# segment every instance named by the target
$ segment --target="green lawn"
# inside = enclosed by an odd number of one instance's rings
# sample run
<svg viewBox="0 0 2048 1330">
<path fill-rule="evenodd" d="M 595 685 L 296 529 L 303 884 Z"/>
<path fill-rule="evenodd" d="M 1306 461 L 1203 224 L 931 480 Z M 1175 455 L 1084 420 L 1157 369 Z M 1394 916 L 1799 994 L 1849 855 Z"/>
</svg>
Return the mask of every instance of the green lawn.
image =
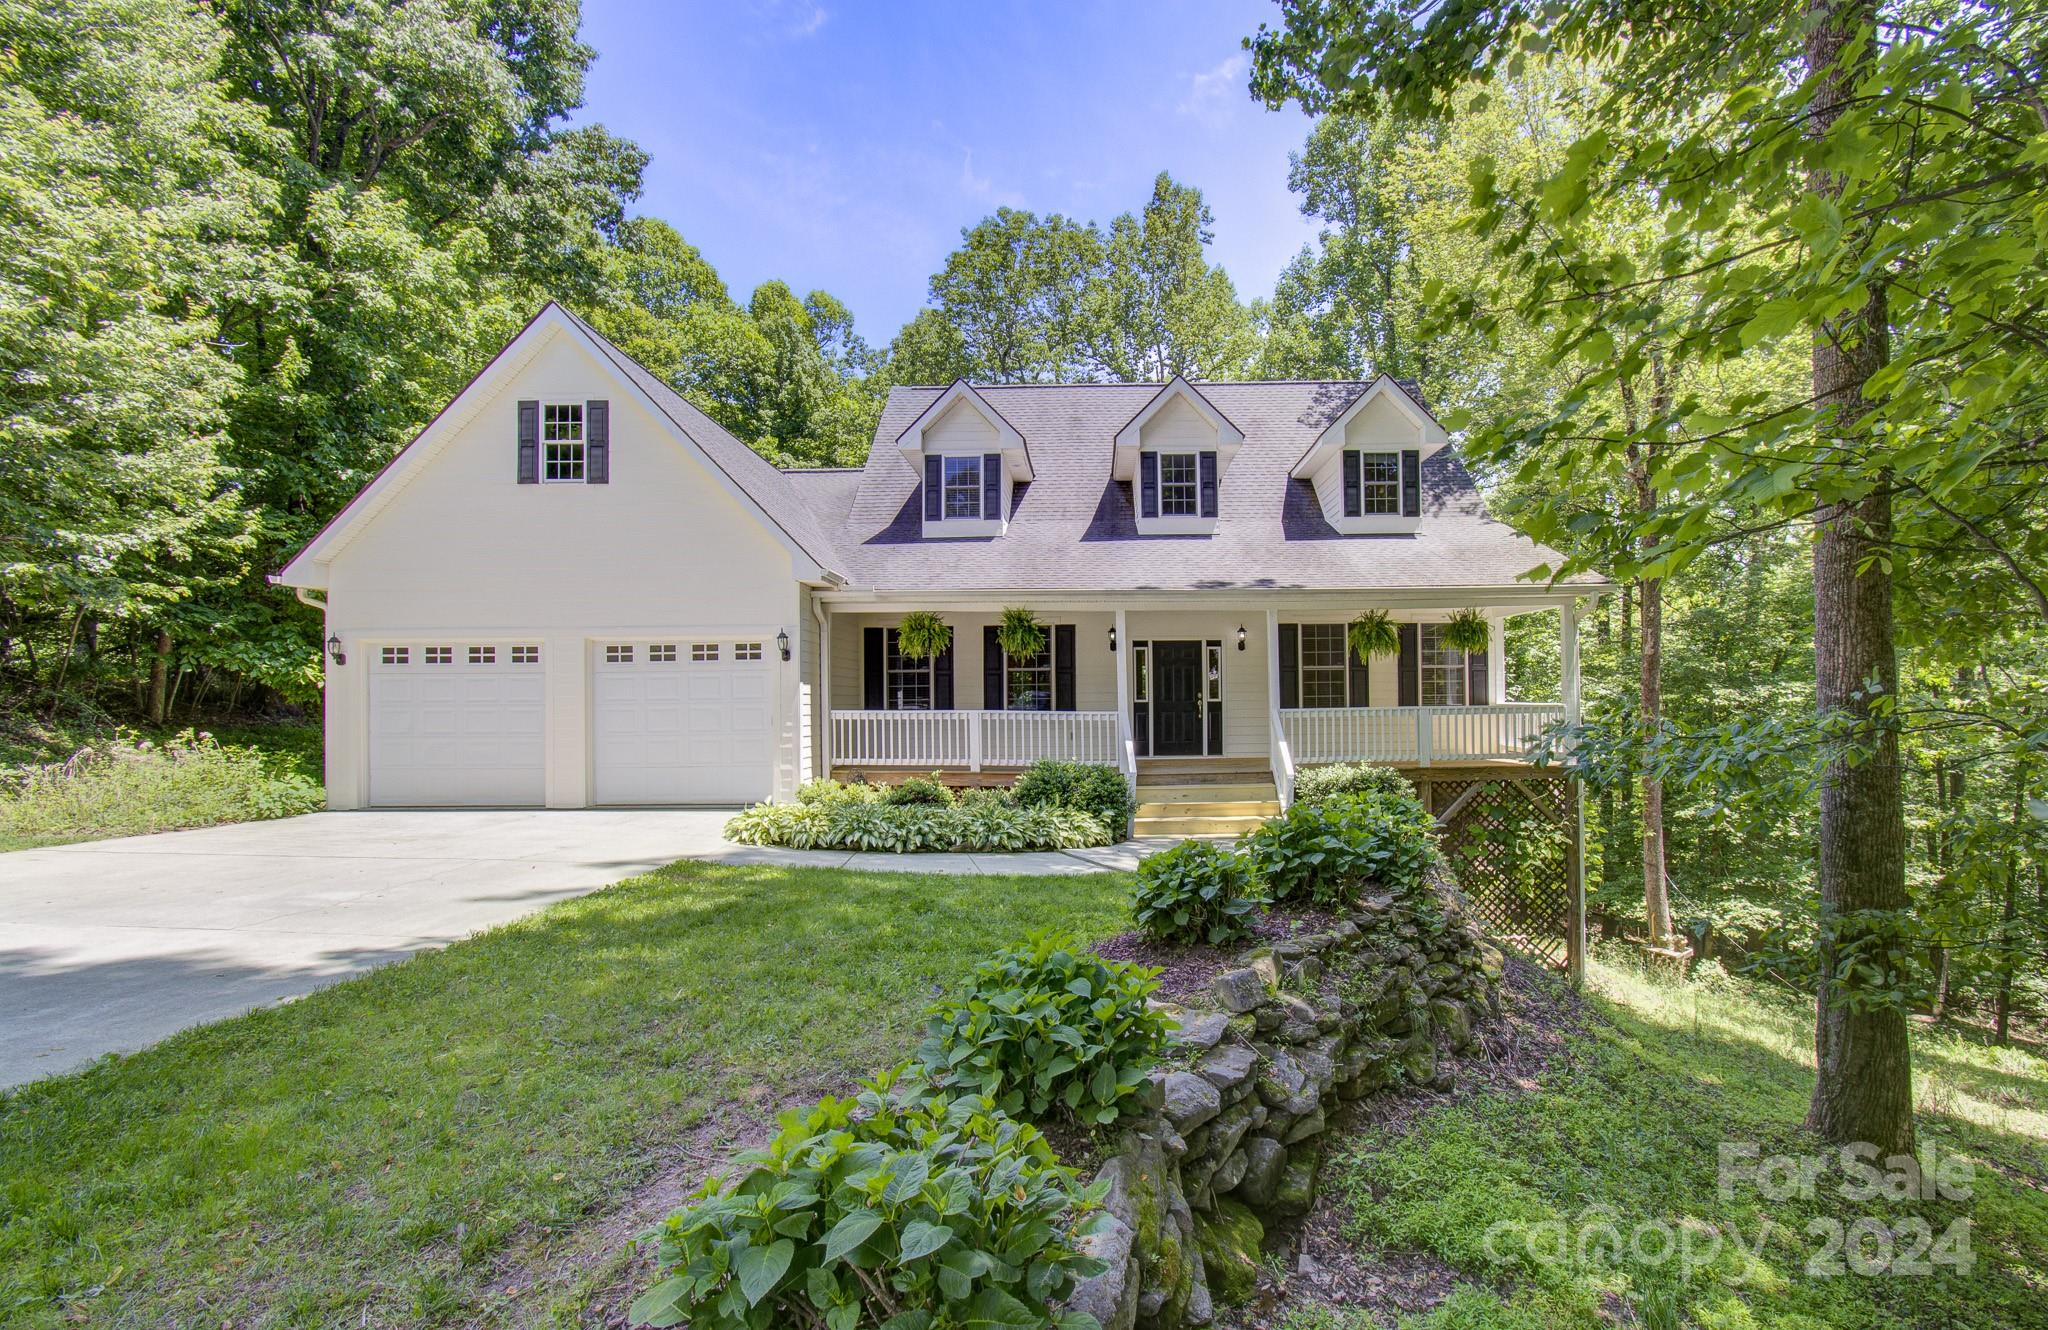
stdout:
<svg viewBox="0 0 2048 1330">
<path fill-rule="evenodd" d="M 2048 1062 L 2027 1052 L 1989 1048 L 1946 1033 L 1916 1033 L 1916 1089 L 1923 1147 L 1960 1152 L 1974 1162 L 1974 1198 L 1909 1208 L 1846 1201 L 1823 1179 L 1814 1200 L 1767 1201 L 1751 1186 L 1724 1200 L 1716 1181 L 1720 1142 L 1758 1142 L 1763 1154 L 1807 1155 L 1819 1147 L 1799 1129 L 1812 1084 L 1811 1002 L 1728 978 L 1685 984 L 1623 964 L 1592 968 L 1586 1017 L 1532 1089 L 1503 1085 L 1430 1110 L 1410 1124 L 1351 1140 L 1329 1175 L 1343 1197 L 1350 1233 L 1364 1248 L 1433 1253 L 1472 1282 L 1431 1314 L 1410 1323 L 1428 1330 L 1560 1330 L 1634 1324 L 1719 1330 L 1861 1330 L 1875 1326 L 1979 1330 L 2048 1325 Z M 1933 1274 L 1809 1274 L 1806 1262 L 1823 1249 L 1808 1223 L 1871 1217 L 1861 1251 L 1866 1268 L 1882 1268 L 1880 1225 L 1903 1246 L 1916 1217 L 1938 1234 L 1959 1217 L 1971 1220 L 1972 1274 L 1930 1262 Z M 1601 1259 L 1601 1219 L 1630 1240 L 1644 1222 L 1674 1233 L 1690 1226 L 1695 1254 L 1708 1254 L 1708 1224 L 1753 1246 L 1766 1215 L 1777 1226 L 1758 1254 L 1739 1258 L 1729 1243 L 1715 1262 L 1681 1279 L 1653 1230 L 1617 1266 Z M 1367 1323 L 1325 1310 L 1293 1317 L 1298 1326 L 1361 1326 Z M 1558 1220 L 1573 1241 L 1562 1264 L 1529 1255 L 1554 1250 Z M 1592 1232 L 1582 1260 L 1578 1237 Z M 1485 1235 L 1502 1224 L 1490 1251 Z"/>
<path fill-rule="evenodd" d="M 1063 878 L 962 878 L 680 864 L 278 1007 L 189 1032 L 155 1048 L 0 1098 L 0 1324 L 233 1325 L 237 1327 L 566 1322 L 607 1270 L 576 1270 L 602 1222 L 720 1105 L 765 1117 L 779 1104 L 842 1085 L 912 1049 L 924 1006 L 989 952 L 1051 922 L 1099 937 L 1125 925 L 1129 879 L 1110 874 Z"/>
</svg>

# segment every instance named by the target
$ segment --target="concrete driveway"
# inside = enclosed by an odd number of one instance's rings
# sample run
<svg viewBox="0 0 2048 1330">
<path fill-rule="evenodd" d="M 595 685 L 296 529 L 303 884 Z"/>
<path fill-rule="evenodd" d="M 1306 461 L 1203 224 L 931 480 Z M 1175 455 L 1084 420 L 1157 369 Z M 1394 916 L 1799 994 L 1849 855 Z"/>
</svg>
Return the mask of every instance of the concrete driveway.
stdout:
<svg viewBox="0 0 2048 1330">
<path fill-rule="evenodd" d="M 185 1027 L 288 998 L 686 857 L 736 857 L 718 833 L 729 812 L 711 810 L 610 811 L 392 811 L 336 813 L 0 854 L 0 1087 L 70 1070 L 108 1052 L 135 1050 Z"/>
</svg>

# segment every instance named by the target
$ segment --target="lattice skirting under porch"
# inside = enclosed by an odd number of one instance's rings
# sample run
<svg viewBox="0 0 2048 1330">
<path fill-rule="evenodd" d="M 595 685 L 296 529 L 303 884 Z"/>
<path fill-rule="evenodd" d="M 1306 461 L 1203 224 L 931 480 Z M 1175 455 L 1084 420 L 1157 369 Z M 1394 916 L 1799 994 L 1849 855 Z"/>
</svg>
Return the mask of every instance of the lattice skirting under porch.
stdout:
<svg viewBox="0 0 2048 1330">
<path fill-rule="evenodd" d="M 1498 939 L 1575 976 L 1583 969 L 1583 830 L 1581 791 L 1577 783 L 1554 772 L 1478 772 L 1431 775 L 1410 771 L 1427 807 L 1439 818 L 1446 865 L 1480 917 Z"/>
</svg>

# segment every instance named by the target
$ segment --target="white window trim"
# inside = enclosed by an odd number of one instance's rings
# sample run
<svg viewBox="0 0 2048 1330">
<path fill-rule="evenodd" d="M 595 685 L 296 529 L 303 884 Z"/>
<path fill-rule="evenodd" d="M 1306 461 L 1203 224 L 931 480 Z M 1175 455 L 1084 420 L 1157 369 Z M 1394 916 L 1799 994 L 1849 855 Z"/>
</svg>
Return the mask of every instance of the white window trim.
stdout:
<svg viewBox="0 0 2048 1330">
<path fill-rule="evenodd" d="M 588 485 L 589 460 L 588 415 L 587 402 L 580 399 L 540 399 L 538 417 L 538 462 L 540 483 L 547 485 Z M 577 460 L 578 474 L 574 477 L 549 477 L 548 470 L 547 412 L 551 408 L 574 407 L 577 412 L 578 438 L 576 442 L 580 450 Z"/>
<path fill-rule="evenodd" d="M 983 471 L 985 456 L 980 454 L 960 453 L 939 454 L 941 475 L 940 522 L 980 522 L 987 519 L 982 510 L 985 479 Z M 951 475 L 955 466 L 973 467 L 974 482 L 971 487 L 972 513 L 954 513 L 949 510 L 957 488 Z"/>
<path fill-rule="evenodd" d="M 1173 449 L 1157 451 L 1159 513 L 1156 520 L 1163 522 L 1192 519 L 1202 520 L 1200 508 L 1201 486 L 1199 450 Z M 1192 509 L 1186 512 L 1168 512 L 1166 467 L 1169 459 L 1184 460 L 1189 464 L 1191 480 L 1184 482 L 1175 482 L 1177 487 L 1184 483 Z"/>
<path fill-rule="evenodd" d="M 1351 663 L 1347 627 L 1346 623 L 1314 622 L 1297 622 L 1295 660 L 1296 709 L 1315 711 L 1345 709 L 1366 704 L 1353 700 L 1350 693 Z M 1309 628 L 1333 628 L 1339 629 L 1340 645 L 1340 666 L 1345 701 L 1333 707 L 1310 704 L 1307 699 L 1307 653 L 1302 631 Z"/>
<path fill-rule="evenodd" d="M 936 658 L 928 658 L 913 666 L 890 668 L 891 643 L 899 629 L 884 627 L 884 648 L 882 665 L 883 701 L 884 710 L 895 711 L 930 712 L 936 711 Z M 912 676 L 922 673 L 926 682 L 926 705 L 922 707 L 903 707 L 896 705 L 890 676 Z M 894 654 L 902 660 L 900 649 Z"/>
<path fill-rule="evenodd" d="M 1445 625 L 1438 623 L 1425 623 L 1418 626 L 1416 658 L 1417 666 L 1417 703 L 1424 707 L 1469 706 L 1469 658 L 1466 652 L 1445 646 L 1431 647 L 1428 640 L 1433 634 L 1440 637 Z M 1431 701 L 1428 696 L 1428 683 L 1432 669 L 1438 671 L 1447 679 L 1455 681 L 1455 699 Z M 1432 664 L 1430 658 L 1433 654 L 1449 658 L 1453 664 Z"/>
<path fill-rule="evenodd" d="M 1010 653 L 1000 648 L 1002 657 L 1001 666 L 1003 685 L 1003 709 L 1007 711 L 1027 711 L 1036 714 L 1044 714 L 1057 711 L 1057 686 L 1059 662 L 1057 636 L 1050 623 L 1043 626 L 1047 641 L 1045 650 L 1046 664 L 1044 668 L 1048 705 L 1043 709 L 1015 707 L 1011 705 L 1010 676 L 1013 667 Z"/>
<path fill-rule="evenodd" d="M 1402 516 L 1402 466 L 1400 450 L 1394 449 L 1360 447 L 1346 450 L 1359 454 L 1361 512 L 1357 519 L 1396 517 Z M 1392 459 L 1393 477 L 1391 481 L 1367 481 L 1365 474 L 1366 461 L 1368 457 L 1376 459 Z M 1379 492 L 1391 488 L 1391 509 L 1371 507 L 1371 502 L 1385 502 L 1385 495 Z"/>
</svg>

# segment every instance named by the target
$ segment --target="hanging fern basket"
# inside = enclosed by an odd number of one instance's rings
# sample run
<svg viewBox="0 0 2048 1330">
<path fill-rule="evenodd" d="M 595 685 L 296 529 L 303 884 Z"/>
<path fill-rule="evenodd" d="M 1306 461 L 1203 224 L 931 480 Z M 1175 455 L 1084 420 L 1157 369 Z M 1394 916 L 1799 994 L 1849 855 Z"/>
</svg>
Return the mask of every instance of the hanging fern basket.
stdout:
<svg viewBox="0 0 2048 1330">
<path fill-rule="evenodd" d="M 898 627 L 899 650 L 904 657 L 914 660 L 931 660 L 943 653 L 952 645 L 953 629 L 935 613 L 927 611 L 914 611 L 905 614 Z"/>
<path fill-rule="evenodd" d="M 1489 648 L 1491 634 L 1490 621 L 1476 609 L 1462 609 L 1452 613 L 1445 622 L 1442 635 L 1445 644 L 1454 649 L 1470 654 L 1483 653 Z"/>
<path fill-rule="evenodd" d="M 1361 663 L 1369 663 L 1373 658 L 1397 655 L 1399 651 L 1398 631 L 1386 610 L 1370 610 L 1360 614 L 1348 625 L 1347 637 L 1350 650 Z"/>
<path fill-rule="evenodd" d="M 1017 606 L 1003 609 L 1001 620 L 997 628 L 997 641 L 1004 652 L 1011 657 L 1026 657 L 1035 656 L 1044 651 L 1046 646 L 1046 632 L 1031 610 Z"/>
</svg>

